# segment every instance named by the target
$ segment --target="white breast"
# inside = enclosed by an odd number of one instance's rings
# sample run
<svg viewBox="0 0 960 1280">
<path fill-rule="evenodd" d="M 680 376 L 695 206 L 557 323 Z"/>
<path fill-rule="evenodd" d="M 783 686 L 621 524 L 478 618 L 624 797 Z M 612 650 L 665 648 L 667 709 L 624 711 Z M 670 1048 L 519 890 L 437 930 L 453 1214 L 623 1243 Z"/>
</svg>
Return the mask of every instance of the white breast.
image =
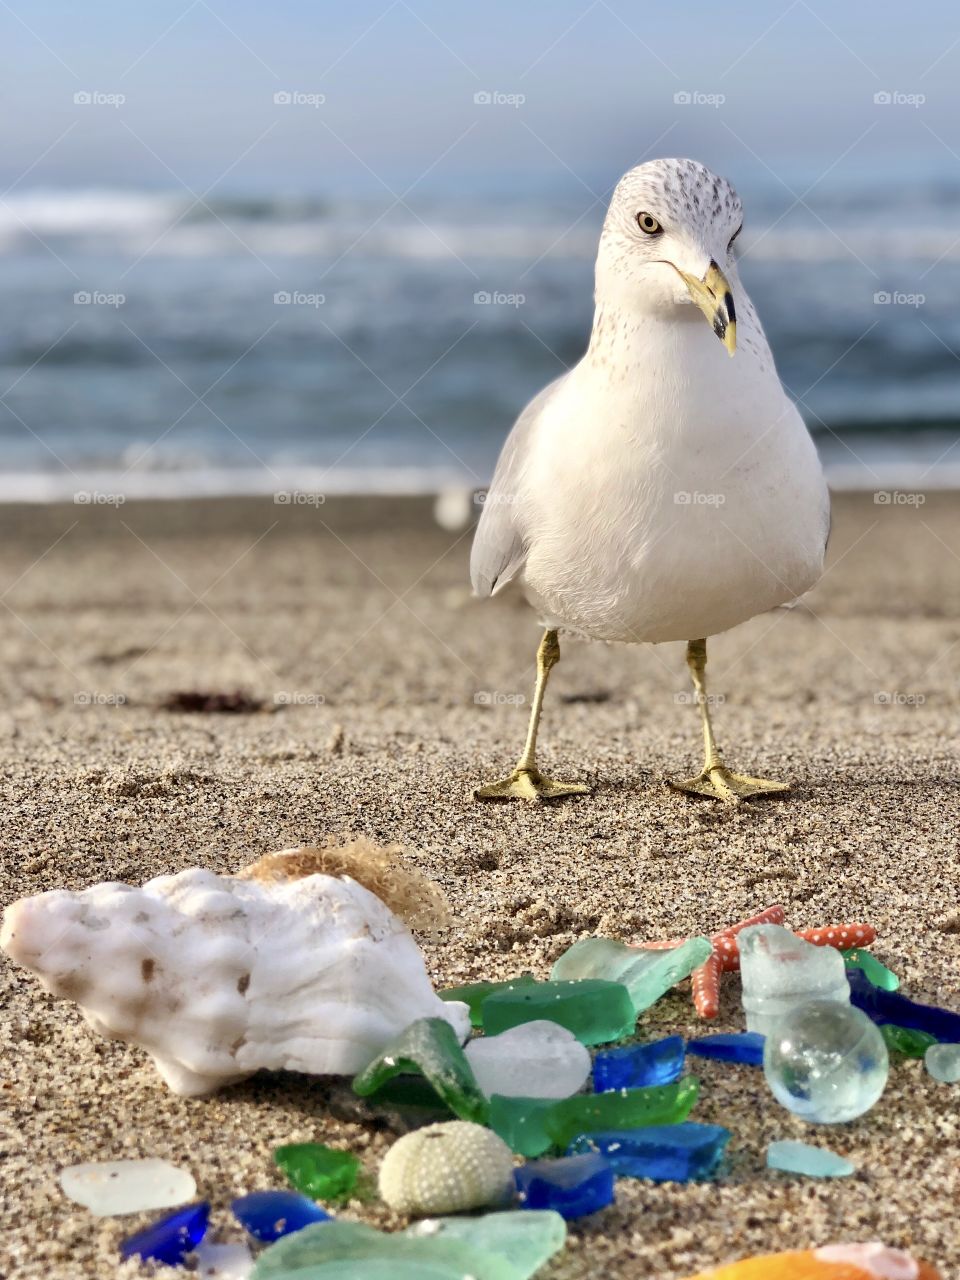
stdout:
<svg viewBox="0 0 960 1280">
<path fill-rule="evenodd" d="M 619 358 L 599 358 L 592 350 L 571 374 L 538 423 L 525 472 L 524 521 L 527 535 L 526 590 L 546 621 L 603 640 L 655 642 L 698 638 L 720 632 L 806 592 L 820 576 L 828 519 L 828 495 L 816 451 L 798 412 L 785 396 L 762 340 L 743 346 L 732 360 L 698 315 L 689 323 L 660 323 L 647 316 L 621 342 Z"/>
</svg>

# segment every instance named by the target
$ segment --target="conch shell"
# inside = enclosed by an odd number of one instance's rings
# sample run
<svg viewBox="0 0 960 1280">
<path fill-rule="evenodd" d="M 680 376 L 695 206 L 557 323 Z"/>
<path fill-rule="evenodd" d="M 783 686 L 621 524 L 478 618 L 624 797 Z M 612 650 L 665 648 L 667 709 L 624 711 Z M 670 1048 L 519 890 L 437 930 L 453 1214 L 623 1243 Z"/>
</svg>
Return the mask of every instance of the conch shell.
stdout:
<svg viewBox="0 0 960 1280">
<path fill-rule="evenodd" d="M 77 1002 L 91 1026 L 102 1035 L 140 1045 L 152 1056 L 160 1074 L 175 1093 L 201 1096 L 262 1069 L 338 1075 L 358 1072 L 412 1021 L 423 1017 L 445 1017 L 464 1040 L 470 1030 L 467 1006 L 439 1000 L 432 988 L 421 952 L 403 921 L 379 897 L 352 878 L 315 872 L 317 859 L 340 872 L 346 863 L 329 850 L 293 850 L 261 861 L 241 877 L 223 876 L 197 868 L 153 879 L 141 888 L 106 882 L 79 892 L 57 890 L 15 902 L 4 913 L 0 944 L 14 962 L 34 972 L 52 995 Z M 414 871 L 394 875 L 401 897 L 415 899 L 414 884 L 421 883 L 423 901 L 429 901 L 431 887 Z M 432 918 L 440 913 L 441 896 L 429 906 Z M 354 853 L 350 868 L 364 861 Z M 386 875 L 382 859 L 375 875 Z"/>
</svg>

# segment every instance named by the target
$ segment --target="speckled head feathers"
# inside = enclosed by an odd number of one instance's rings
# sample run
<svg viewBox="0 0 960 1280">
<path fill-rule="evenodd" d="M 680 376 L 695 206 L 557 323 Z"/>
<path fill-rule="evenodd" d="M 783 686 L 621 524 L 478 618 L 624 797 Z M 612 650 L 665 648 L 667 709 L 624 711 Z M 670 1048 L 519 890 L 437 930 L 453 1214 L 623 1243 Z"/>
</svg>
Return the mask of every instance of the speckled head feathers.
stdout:
<svg viewBox="0 0 960 1280">
<path fill-rule="evenodd" d="M 604 230 L 629 231 L 632 238 L 640 233 L 635 219 L 640 212 L 648 212 L 663 225 L 665 235 L 686 231 L 705 231 L 715 228 L 722 233 L 728 232 L 727 241 L 743 222 L 743 210 L 740 198 L 730 183 L 698 162 L 687 159 L 658 159 L 638 166 L 628 171 L 617 184 L 609 208 Z"/>
<path fill-rule="evenodd" d="M 733 286 L 739 286 L 732 243 L 744 220 L 741 201 L 730 183 L 694 160 L 662 159 L 645 163 L 625 173 L 615 188 L 600 237 L 596 271 L 598 303 L 610 304 L 623 312 L 668 309 L 691 304 L 691 296 L 683 279 L 688 276 L 703 282 L 714 263 Z"/>
</svg>

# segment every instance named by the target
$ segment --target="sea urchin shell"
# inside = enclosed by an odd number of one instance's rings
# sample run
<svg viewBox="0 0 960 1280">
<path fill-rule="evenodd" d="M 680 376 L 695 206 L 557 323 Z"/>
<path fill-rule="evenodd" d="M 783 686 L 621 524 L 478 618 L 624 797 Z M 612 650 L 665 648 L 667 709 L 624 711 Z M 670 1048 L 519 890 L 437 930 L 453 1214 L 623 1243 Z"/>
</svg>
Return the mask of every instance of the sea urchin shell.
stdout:
<svg viewBox="0 0 960 1280">
<path fill-rule="evenodd" d="M 380 1168 L 379 1187 L 383 1199 L 393 1210 L 412 1216 L 440 1215 L 504 1204 L 513 1194 L 513 1159 L 510 1149 L 496 1134 L 480 1125 L 463 1121 L 451 1121 L 428 1126 L 401 1137 L 388 1152 Z"/>
</svg>

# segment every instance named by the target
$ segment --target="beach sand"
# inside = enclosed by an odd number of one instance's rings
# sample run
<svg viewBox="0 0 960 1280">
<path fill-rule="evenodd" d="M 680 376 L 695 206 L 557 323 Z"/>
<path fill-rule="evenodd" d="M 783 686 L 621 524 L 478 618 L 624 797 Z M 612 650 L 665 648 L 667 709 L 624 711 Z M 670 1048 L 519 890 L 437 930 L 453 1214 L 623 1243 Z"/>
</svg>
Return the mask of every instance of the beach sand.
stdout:
<svg viewBox="0 0 960 1280">
<path fill-rule="evenodd" d="M 807 599 L 711 641 L 709 674 L 721 744 L 732 766 L 794 781 L 790 799 L 751 802 L 732 812 L 670 791 L 664 781 L 700 768 L 700 735 L 680 645 L 641 649 L 566 644 L 551 683 L 541 738 L 544 768 L 594 785 L 592 796 L 547 807 L 475 804 L 471 788 L 510 769 L 523 736 L 538 629 L 518 594 L 483 603 L 470 599 L 466 566 L 470 537 L 438 529 L 423 500 L 344 500 L 317 507 L 275 506 L 270 499 L 1 509 L 3 900 L 110 879 L 135 883 L 196 864 L 228 873 L 266 852 L 348 831 L 407 846 L 409 859 L 445 888 L 457 926 L 425 950 L 438 986 L 547 968 L 578 937 L 659 938 L 714 930 L 779 901 L 796 927 L 866 919 L 879 929 L 875 952 L 901 975 L 906 993 L 960 1009 L 960 878 L 956 671 L 960 660 L 960 501 L 942 493 L 920 505 L 876 504 L 871 495 L 838 497 L 826 577 Z M 62 1197 L 56 1174 L 73 1161 L 159 1155 L 191 1168 L 225 1238 L 240 1238 L 226 1206 L 237 1193 L 282 1183 L 270 1159 L 276 1144 L 311 1139 L 353 1148 L 372 1172 L 395 1135 L 334 1081 L 262 1076 L 202 1101 L 171 1096 L 140 1050 L 95 1037 L 73 1006 L 43 995 L 34 977 L 1 963 L 4 1222 L 0 1235 L 0 1275 L 51 1280 L 115 1276 L 118 1240 L 147 1219 L 98 1220 Z M 737 1255 L 877 1237 L 939 1262 L 946 1278 L 960 1274 L 957 1090 L 932 1081 L 916 1061 L 896 1065 L 881 1103 L 854 1125 L 807 1128 L 775 1104 L 756 1069 L 698 1061 L 702 1098 L 692 1118 L 730 1128 L 729 1168 L 718 1181 L 685 1186 L 620 1180 L 615 1206 L 572 1226 L 566 1253 L 542 1273 L 549 1278 L 680 1277 Z M 774 1138 L 806 1138 L 849 1156 L 860 1171 L 847 1181 L 802 1181 L 765 1170 L 765 1145 Z M 238 689 L 264 705 L 246 714 L 169 712 L 158 705 L 174 691 Z M 702 1032 L 686 992 L 673 992 L 640 1021 L 642 1035 Z M 741 1028 L 738 979 L 727 979 L 717 1029 Z M 354 1205 L 345 1213 L 384 1227 L 399 1225 L 382 1207 Z"/>
</svg>

